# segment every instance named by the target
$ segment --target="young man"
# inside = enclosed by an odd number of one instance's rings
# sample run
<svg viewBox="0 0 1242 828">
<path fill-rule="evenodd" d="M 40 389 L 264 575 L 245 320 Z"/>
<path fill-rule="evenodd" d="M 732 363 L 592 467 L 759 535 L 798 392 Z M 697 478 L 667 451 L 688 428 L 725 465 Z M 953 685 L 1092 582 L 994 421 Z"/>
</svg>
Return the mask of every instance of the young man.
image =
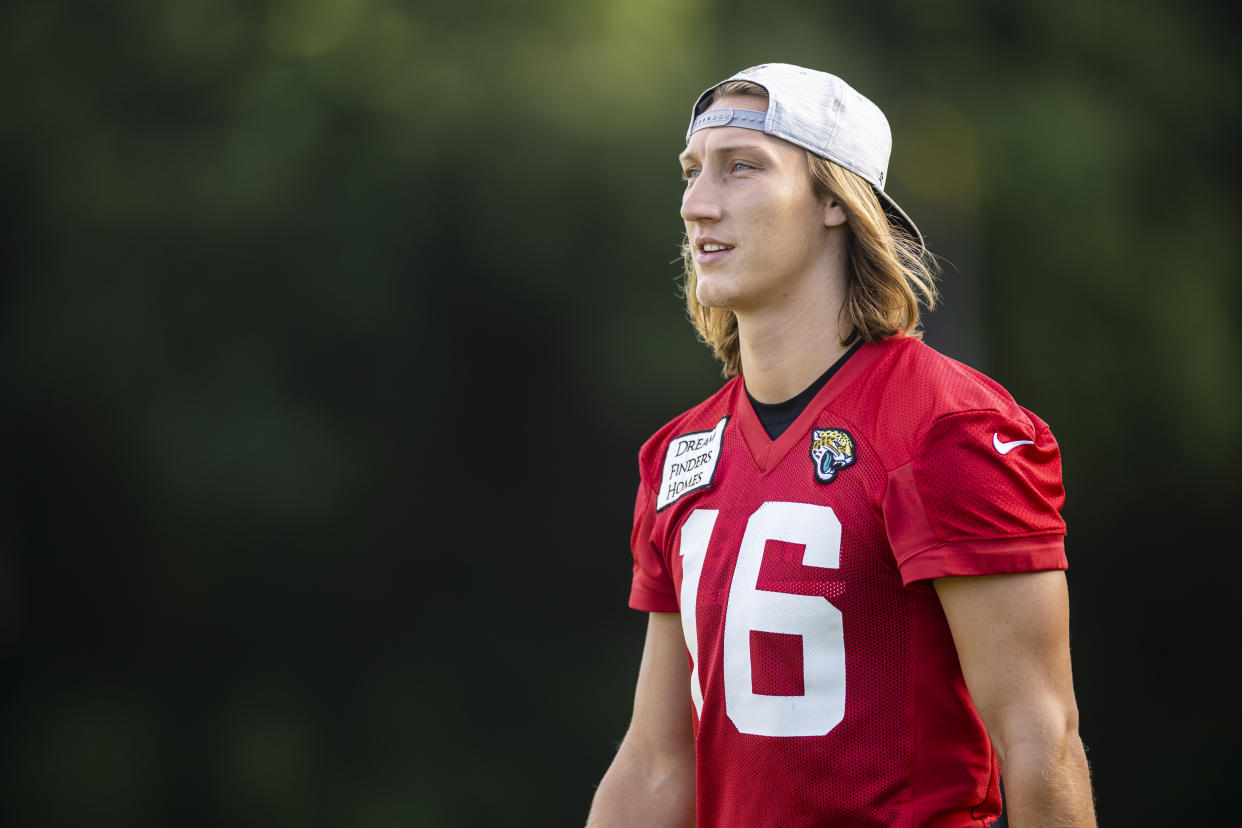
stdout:
<svg viewBox="0 0 1242 828">
<path fill-rule="evenodd" d="M 884 192 L 891 137 L 880 109 L 834 76 L 781 63 L 747 69 L 706 91 L 694 105 L 685 153 L 686 297 L 692 320 L 733 377 L 717 394 L 664 426 L 642 448 L 632 547 L 635 566 L 630 606 L 651 613 L 630 727 L 594 798 L 589 828 L 681 826 L 983 826 L 997 820 L 1003 778 L 1011 827 L 1094 825 L 1093 805 L 1071 681 L 1059 453 L 1048 427 L 988 378 L 931 350 L 918 339 L 919 302 L 933 303 L 934 289 L 918 229 Z"/>
</svg>

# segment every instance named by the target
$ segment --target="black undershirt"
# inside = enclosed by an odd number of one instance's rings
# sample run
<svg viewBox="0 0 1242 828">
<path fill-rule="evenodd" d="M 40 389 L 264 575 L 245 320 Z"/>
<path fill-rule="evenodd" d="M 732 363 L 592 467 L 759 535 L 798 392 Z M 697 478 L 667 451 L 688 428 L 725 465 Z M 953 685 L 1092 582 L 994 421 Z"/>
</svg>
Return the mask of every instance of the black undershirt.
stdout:
<svg viewBox="0 0 1242 828">
<path fill-rule="evenodd" d="M 860 340 L 843 355 L 806 389 L 794 397 L 781 403 L 767 404 L 758 401 L 746 391 L 749 400 L 757 416 L 770 438 L 774 440 L 782 434 L 799 416 L 814 397 L 830 379 L 864 343 Z"/>
</svg>

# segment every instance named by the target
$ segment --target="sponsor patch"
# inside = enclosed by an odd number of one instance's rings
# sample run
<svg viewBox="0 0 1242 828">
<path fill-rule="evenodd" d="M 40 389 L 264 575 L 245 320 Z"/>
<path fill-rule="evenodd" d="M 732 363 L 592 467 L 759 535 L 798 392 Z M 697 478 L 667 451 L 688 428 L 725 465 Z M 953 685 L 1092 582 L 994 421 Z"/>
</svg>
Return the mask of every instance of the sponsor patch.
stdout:
<svg viewBox="0 0 1242 828">
<path fill-rule="evenodd" d="M 659 491 L 657 497 L 657 511 L 664 509 L 686 494 L 712 485 L 722 448 L 722 436 L 729 417 L 725 415 L 712 430 L 686 433 L 673 438 L 667 447 Z"/>
<path fill-rule="evenodd" d="M 810 456 L 814 463 L 815 478 L 822 483 L 831 483 L 836 477 L 839 471 L 853 464 L 856 458 L 855 442 L 850 434 L 843 429 L 832 428 L 828 429 L 813 429 L 811 437 Z"/>
</svg>

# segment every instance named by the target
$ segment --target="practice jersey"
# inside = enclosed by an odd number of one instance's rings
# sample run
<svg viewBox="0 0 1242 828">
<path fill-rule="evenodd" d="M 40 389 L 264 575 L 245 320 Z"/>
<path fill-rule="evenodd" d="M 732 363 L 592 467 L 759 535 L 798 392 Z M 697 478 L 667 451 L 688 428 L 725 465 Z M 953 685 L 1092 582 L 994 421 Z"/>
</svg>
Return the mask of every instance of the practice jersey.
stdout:
<svg viewBox="0 0 1242 828">
<path fill-rule="evenodd" d="M 1047 426 L 989 378 L 906 336 L 863 347 L 835 374 L 785 432 L 772 441 L 755 415 L 739 378 L 661 429 L 642 447 L 632 543 L 634 569 L 630 605 L 637 610 L 680 613 L 688 653 L 696 748 L 698 825 L 716 828 L 827 826 L 975 826 L 993 823 L 1001 811 L 997 759 L 966 689 L 952 638 L 931 578 L 1065 569 L 1059 450 Z"/>
</svg>

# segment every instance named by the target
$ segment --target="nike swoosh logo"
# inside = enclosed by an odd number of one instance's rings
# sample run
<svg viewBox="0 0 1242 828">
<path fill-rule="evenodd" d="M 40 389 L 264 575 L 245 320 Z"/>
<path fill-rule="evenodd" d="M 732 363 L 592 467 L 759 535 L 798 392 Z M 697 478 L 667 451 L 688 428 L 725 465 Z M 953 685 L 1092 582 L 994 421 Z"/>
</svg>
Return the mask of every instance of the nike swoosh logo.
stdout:
<svg viewBox="0 0 1242 828">
<path fill-rule="evenodd" d="M 994 447 L 997 452 L 1002 455 L 1006 454 L 1013 449 L 1021 445 L 1029 444 L 1033 445 L 1035 441 L 1029 440 L 1018 440 L 1007 442 L 1001 442 L 998 433 L 994 433 L 993 442 Z"/>
</svg>

